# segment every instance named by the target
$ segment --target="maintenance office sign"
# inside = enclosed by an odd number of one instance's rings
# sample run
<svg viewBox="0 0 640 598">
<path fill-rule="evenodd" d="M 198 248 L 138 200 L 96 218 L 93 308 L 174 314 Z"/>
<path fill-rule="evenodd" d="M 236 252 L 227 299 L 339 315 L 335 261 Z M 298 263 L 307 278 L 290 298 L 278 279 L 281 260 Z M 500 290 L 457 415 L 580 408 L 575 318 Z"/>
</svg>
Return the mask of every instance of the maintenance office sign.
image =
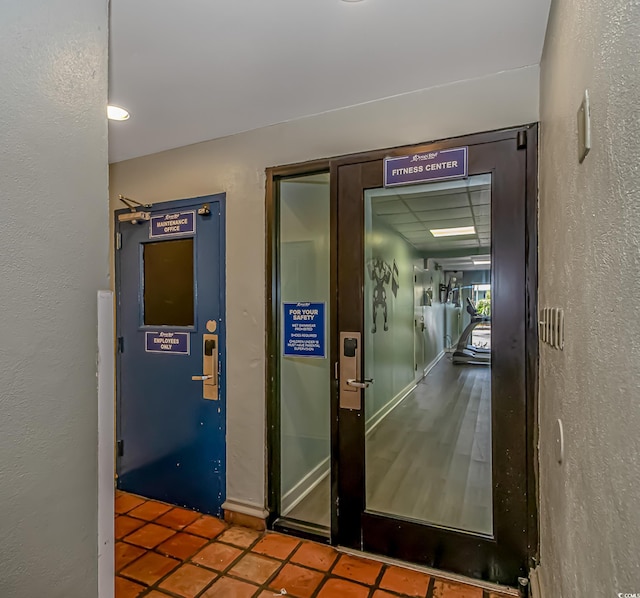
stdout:
<svg viewBox="0 0 640 598">
<path fill-rule="evenodd" d="M 284 356 L 295 357 L 326 358 L 326 334 L 325 319 L 326 305 L 322 302 L 298 302 L 296 303 L 283 303 L 283 319 L 284 325 L 283 352 Z"/>
<path fill-rule="evenodd" d="M 195 210 L 182 212 L 170 213 L 151 217 L 149 233 L 149 238 L 158 238 L 194 234 L 196 225 Z"/>
<path fill-rule="evenodd" d="M 407 156 L 388 158 L 384 159 L 384 186 L 388 187 L 462 178 L 468 177 L 468 147 L 458 148 L 420 153 Z"/>
</svg>

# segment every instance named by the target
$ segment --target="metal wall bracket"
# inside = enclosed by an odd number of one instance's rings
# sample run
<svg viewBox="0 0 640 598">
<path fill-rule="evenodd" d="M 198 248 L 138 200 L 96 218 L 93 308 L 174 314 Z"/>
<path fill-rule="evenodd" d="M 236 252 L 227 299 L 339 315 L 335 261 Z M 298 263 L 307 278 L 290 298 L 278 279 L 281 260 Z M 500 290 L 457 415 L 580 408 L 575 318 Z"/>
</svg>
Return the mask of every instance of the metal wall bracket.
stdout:
<svg viewBox="0 0 640 598">
<path fill-rule="evenodd" d="M 120 214 L 118 216 L 118 222 L 131 222 L 132 224 L 136 224 L 141 221 L 150 221 L 150 213 L 145 211 L 138 211 L 134 212 Z"/>
</svg>

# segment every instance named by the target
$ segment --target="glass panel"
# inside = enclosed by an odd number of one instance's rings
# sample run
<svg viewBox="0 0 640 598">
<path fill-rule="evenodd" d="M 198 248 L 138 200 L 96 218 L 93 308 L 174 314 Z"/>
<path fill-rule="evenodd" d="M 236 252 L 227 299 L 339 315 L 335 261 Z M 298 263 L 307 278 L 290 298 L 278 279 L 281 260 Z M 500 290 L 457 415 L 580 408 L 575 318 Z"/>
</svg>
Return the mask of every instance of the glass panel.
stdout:
<svg viewBox="0 0 640 598">
<path fill-rule="evenodd" d="M 491 393 L 491 174 L 461 180 L 390 189 L 376 189 L 365 192 L 365 316 L 364 341 L 365 377 L 376 380 L 365 392 L 366 440 L 366 510 L 492 536 Z"/>
<path fill-rule="evenodd" d="M 144 277 L 144 324 L 156 326 L 194 326 L 194 271 L 193 238 L 147 243 L 143 245 Z"/>
<path fill-rule="evenodd" d="M 328 358 L 292 357 L 283 355 L 282 341 L 284 333 L 281 319 L 280 382 L 281 431 L 281 514 L 293 519 L 326 527 L 330 527 L 330 364 Z M 330 258 L 330 198 L 329 177 L 327 173 L 282 180 L 280 184 L 279 257 L 281 302 L 325 303 L 325 330 L 328 331 L 329 313 Z"/>
</svg>

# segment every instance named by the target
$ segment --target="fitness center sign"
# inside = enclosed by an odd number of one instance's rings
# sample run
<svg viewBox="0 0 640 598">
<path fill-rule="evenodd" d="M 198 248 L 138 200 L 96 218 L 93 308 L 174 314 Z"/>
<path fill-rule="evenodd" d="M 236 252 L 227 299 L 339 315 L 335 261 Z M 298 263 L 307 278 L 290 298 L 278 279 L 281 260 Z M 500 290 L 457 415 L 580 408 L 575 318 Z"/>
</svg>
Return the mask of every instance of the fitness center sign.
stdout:
<svg viewBox="0 0 640 598">
<path fill-rule="evenodd" d="M 462 178 L 466 178 L 468 174 L 468 147 L 450 149 L 420 153 L 402 157 L 386 158 L 384 162 L 384 186 L 388 187 Z"/>
</svg>

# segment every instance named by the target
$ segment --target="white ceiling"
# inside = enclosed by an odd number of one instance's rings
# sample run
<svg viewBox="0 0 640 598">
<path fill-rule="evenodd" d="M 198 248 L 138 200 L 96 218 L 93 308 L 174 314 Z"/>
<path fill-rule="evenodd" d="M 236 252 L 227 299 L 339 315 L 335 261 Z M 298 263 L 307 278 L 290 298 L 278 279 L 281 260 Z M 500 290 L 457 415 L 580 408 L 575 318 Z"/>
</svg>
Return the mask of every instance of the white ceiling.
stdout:
<svg viewBox="0 0 640 598">
<path fill-rule="evenodd" d="M 111 0 L 110 101 L 131 111 L 130 121 L 110 124 L 110 160 L 114 162 L 356 104 L 439 85 L 540 63 L 550 0 L 366 0 L 357 3 L 328 0 Z"/>
</svg>

